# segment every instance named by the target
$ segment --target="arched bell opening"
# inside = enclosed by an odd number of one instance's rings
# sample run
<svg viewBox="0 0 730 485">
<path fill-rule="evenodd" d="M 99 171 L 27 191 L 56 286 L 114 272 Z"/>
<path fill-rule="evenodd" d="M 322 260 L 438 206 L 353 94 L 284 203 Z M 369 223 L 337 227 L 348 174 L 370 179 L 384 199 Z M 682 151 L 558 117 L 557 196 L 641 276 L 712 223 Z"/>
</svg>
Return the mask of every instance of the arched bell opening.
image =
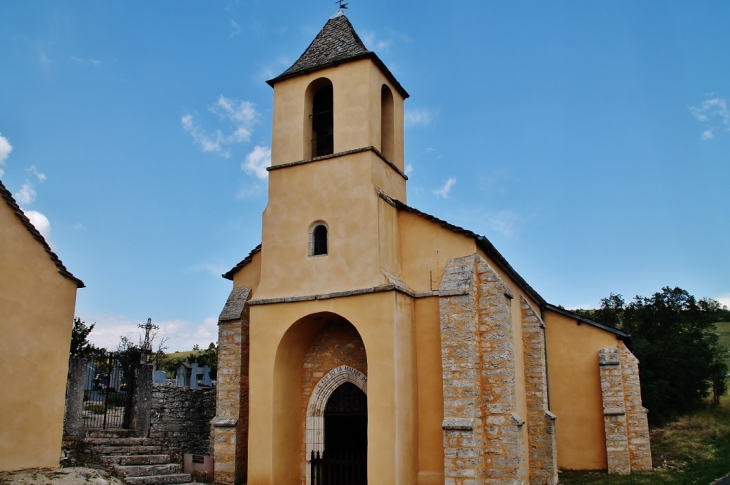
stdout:
<svg viewBox="0 0 730 485">
<path fill-rule="evenodd" d="M 389 160 L 393 161 L 395 140 L 394 137 L 394 101 L 392 92 L 388 86 L 383 84 L 381 88 L 381 144 L 380 151 Z"/>
<path fill-rule="evenodd" d="M 305 108 L 308 118 L 306 122 L 309 126 L 304 129 L 306 138 L 304 158 L 307 159 L 334 153 L 334 117 L 333 86 L 331 81 L 326 78 L 319 78 L 311 83 L 307 89 L 305 99 Z"/>
</svg>

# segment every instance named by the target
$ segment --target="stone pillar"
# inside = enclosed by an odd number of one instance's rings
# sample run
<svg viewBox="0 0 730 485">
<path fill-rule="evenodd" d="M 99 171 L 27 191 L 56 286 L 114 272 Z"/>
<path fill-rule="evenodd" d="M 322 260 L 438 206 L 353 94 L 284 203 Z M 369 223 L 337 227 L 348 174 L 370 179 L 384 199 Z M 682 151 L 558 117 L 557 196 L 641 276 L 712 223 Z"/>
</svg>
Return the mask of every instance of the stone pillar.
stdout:
<svg viewBox="0 0 730 485">
<path fill-rule="evenodd" d="M 642 406 L 640 380 L 639 376 L 638 359 L 626 347 L 623 342 L 619 341 L 618 348 L 621 365 L 626 417 L 628 446 L 631 471 L 652 471 L 652 464 L 649 429 L 648 424 L 647 409 Z"/>
<path fill-rule="evenodd" d="M 478 322 L 478 300 L 475 262 L 476 255 L 448 260 L 439 290 L 440 328 L 441 338 L 444 408 L 443 434 L 444 452 L 444 475 L 446 484 L 451 485 L 483 484 L 485 477 L 483 422 L 481 404 L 482 395 L 480 373 Z"/>
<path fill-rule="evenodd" d="M 626 414 L 621 363 L 618 348 L 608 348 L 599 350 L 599 363 L 602 397 L 604 412 L 604 421 L 608 468 L 608 473 L 625 475 L 632 473 L 629 459 Z"/>
<path fill-rule="evenodd" d="M 445 483 L 451 485 L 478 485 L 484 484 L 515 485 L 525 482 L 526 454 L 522 428 L 524 420 L 516 414 L 515 359 L 511 311 L 511 294 L 496 272 L 477 254 L 448 260 L 439 291 L 444 403 L 444 465 Z"/>
<path fill-rule="evenodd" d="M 69 364 L 65 401 L 64 430 L 64 436 L 81 436 L 83 425 L 83 402 L 87 368 L 87 360 L 76 357 L 70 357 Z"/>
<path fill-rule="evenodd" d="M 251 295 L 251 287 L 238 287 L 233 289 L 219 318 L 219 345 L 216 396 L 216 416 L 211 422 L 211 430 L 214 460 L 214 478 L 216 483 L 229 484 L 244 484 L 247 480 L 248 447 L 249 373 L 249 310 L 246 304 Z"/>
<path fill-rule="evenodd" d="M 134 384 L 132 392 L 132 402 L 130 424 L 130 429 L 135 430 L 137 437 L 144 438 L 148 437 L 150 428 L 152 391 L 153 381 L 153 370 L 152 365 L 143 364 L 133 365 L 134 379 Z"/>
<path fill-rule="evenodd" d="M 555 416 L 548 409 L 546 358 L 544 323 L 526 299 L 520 296 L 522 322 L 524 367 L 526 391 L 529 467 L 529 485 L 554 485 L 558 483 L 557 455 L 555 427 Z"/>
</svg>

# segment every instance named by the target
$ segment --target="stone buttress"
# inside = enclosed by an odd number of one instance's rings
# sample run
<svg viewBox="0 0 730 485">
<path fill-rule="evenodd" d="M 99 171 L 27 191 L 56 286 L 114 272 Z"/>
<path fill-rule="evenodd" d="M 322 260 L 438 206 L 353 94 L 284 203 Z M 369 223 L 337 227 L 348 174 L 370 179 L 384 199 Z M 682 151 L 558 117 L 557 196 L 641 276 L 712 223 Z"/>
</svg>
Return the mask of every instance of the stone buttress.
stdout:
<svg viewBox="0 0 730 485">
<path fill-rule="evenodd" d="M 216 391 L 216 416 L 211 422 L 211 440 L 215 463 L 214 478 L 217 483 L 237 484 L 246 482 L 247 474 L 248 445 L 249 375 L 249 308 L 247 303 L 251 295 L 251 287 L 235 287 L 231 292 L 219 319 L 219 339 L 217 384 Z"/>
<path fill-rule="evenodd" d="M 604 415 L 608 469 L 609 474 L 629 474 L 633 471 L 646 471 L 652 469 L 647 410 L 642 406 L 638 364 L 638 360 L 626 347 L 623 342 L 619 340 L 617 348 L 599 349 L 599 363 Z"/>
<path fill-rule="evenodd" d="M 548 398 L 545 335 L 545 324 L 526 299 L 520 295 L 522 323 L 524 365 L 526 396 L 528 437 L 529 471 L 530 485 L 553 485 L 558 483 L 557 454 L 555 423 L 556 416 L 548 410 Z"/>
<path fill-rule="evenodd" d="M 480 255 L 474 255 L 448 260 L 440 287 L 440 322 L 443 372 L 445 483 L 456 485 L 484 485 L 557 484 L 555 450 L 554 417 L 547 410 L 546 380 L 544 358 L 544 338 L 540 327 L 541 321 L 529 305 L 522 308 L 522 326 L 527 330 L 522 348 L 515 349 L 511 305 L 513 296 L 499 276 Z M 525 376 L 528 384 L 527 401 L 529 414 L 527 422 L 517 414 L 515 351 L 526 353 Z M 522 430 L 527 423 L 527 443 Z"/>
</svg>

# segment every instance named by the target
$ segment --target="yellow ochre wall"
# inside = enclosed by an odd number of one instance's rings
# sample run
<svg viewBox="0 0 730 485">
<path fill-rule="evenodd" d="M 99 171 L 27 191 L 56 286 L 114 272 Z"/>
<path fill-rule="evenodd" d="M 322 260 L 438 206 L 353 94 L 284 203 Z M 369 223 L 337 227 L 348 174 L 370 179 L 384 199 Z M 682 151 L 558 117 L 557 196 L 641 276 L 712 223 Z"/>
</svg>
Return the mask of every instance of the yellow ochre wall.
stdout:
<svg viewBox="0 0 730 485">
<path fill-rule="evenodd" d="M 303 358 L 312 338 L 323 324 L 314 319 L 323 312 L 333 313 L 348 320 L 359 332 L 366 349 L 368 368 L 368 469 L 375 471 L 369 478 L 370 484 L 416 484 L 417 465 L 417 385 L 414 340 L 412 299 L 391 291 L 348 297 L 280 304 L 251 305 L 250 343 L 250 404 L 249 427 L 252 444 L 249 448 L 248 484 L 252 485 L 265 484 L 300 484 L 302 473 L 299 451 L 302 440 L 300 408 L 302 396 Z"/>
<path fill-rule="evenodd" d="M 58 467 L 60 460 L 68 362 L 77 286 L 73 281 L 61 275 L 42 245 L 37 242 L 6 203 L 0 199 L 0 336 L 0 354 L 2 361 L 2 390 L 0 394 L 0 470 L 10 470 L 38 467 Z"/>
<path fill-rule="evenodd" d="M 578 325 L 575 320 L 558 313 L 547 310 L 544 316 L 546 327 L 546 339 L 548 359 L 548 379 L 551 410 L 558 418 L 556 424 L 558 459 L 558 467 L 564 469 L 607 469 L 606 445 L 598 359 L 598 349 L 617 347 L 616 335 L 585 323 Z"/>
<path fill-rule="evenodd" d="M 330 80 L 333 86 L 334 131 L 334 153 L 372 146 L 381 150 L 381 86 L 387 84 L 393 95 L 394 107 L 394 145 L 391 160 L 400 170 L 404 171 L 403 127 L 404 107 L 403 98 L 376 65 L 369 59 L 362 59 L 326 69 L 280 81 L 275 84 L 272 141 L 272 166 L 308 159 L 304 144 L 311 138 L 311 106 L 307 106 L 305 94 L 308 86 L 315 80 L 324 77 Z"/>
<path fill-rule="evenodd" d="M 394 224 L 386 222 L 393 215 L 384 215 L 382 233 L 379 214 L 379 197 L 373 184 L 373 175 L 393 170 L 371 151 L 367 151 L 271 171 L 269 183 L 269 201 L 263 217 L 261 264 L 261 277 L 256 298 L 267 298 L 315 294 L 377 286 L 386 283 L 380 266 L 396 272 L 399 258 L 396 245 L 381 246 L 381 239 L 395 241 Z M 328 227 L 328 255 L 308 257 L 310 228 L 315 221 L 324 221 Z M 384 187 L 398 197 L 400 190 L 405 191 L 405 182 L 401 180 L 401 187 Z"/>
</svg>

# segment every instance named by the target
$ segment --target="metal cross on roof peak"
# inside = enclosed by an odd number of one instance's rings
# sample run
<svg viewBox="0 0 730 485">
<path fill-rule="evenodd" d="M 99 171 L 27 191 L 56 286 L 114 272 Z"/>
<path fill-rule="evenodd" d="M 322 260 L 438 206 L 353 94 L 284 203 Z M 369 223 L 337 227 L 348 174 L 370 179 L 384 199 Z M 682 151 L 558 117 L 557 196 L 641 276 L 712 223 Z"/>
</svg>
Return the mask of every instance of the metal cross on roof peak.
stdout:
<svg viewBox="0 0 730 485">
<path fill-rule="evenodd" d="M 345 1 L 343 0 L 338 0 L 334 3 L 336 3 L 339 5 L 339 9 L 344 10 L 342 9 L 347 9 L 348 4 L 346 3 L 342 3 Z"/>
</svg>

